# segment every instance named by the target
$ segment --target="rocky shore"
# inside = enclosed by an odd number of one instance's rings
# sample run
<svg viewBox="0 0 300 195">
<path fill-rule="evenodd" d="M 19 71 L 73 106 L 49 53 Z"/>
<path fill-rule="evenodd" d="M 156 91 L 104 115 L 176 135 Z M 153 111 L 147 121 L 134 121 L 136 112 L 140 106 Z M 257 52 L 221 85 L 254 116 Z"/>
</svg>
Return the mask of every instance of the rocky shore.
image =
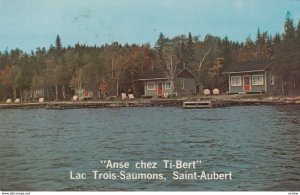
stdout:
<svg viewBox="0 0 300 195">
<path fill-rule="evenodd" d="M 268 97 L 256 95 L 247 96 L 233 95 L 221 95 L 217 96 L 199 96 L 189 97 L 174 99 L 159 99 L 161 98 L 153 99 L 144 99 L 126 100 L 122 100 L 98 101 L 61 101 L 41 102 L 27 103 L 29 102 L 11 103 L 0 103 L 0 109 L 14 109 L 21 108 L 25 109 L 34 108 L 59 109 L 67 109 L 90 108 L 107 108 L 130 107 L 149 107 L 172 106 L 176 106 L 181 107 L 184 101 L 189 100 L 214 100 L 226 102 L 229 106 L 240 105 L 300 105 L 300 96 L 294 97 L 284 97 L 268 96 Z"/>
</svg>

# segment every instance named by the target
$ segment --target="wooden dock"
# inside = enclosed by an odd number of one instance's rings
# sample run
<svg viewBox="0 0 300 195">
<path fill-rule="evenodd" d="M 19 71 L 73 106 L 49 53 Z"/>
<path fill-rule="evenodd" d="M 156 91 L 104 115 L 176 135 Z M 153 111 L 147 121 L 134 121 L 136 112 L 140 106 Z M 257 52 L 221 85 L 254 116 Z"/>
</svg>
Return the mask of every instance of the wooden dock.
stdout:
<svg viewBox="0 0 300 195">
<path fill-rule="evenodd" d="M 183 108 L 210 108 L 214 107 L 212 105 L 212 101 L 210 100 L 197 100 L 195 101 L 187 101 L 183 102 Z"/>
<path fill-rule="evenodd" d="M 184 101 L 182 107 L 187 109 L 198 108 L 212 108 L 221 107 L 225 107 L 229 106 L 234 105 L 234 102 L 230 101 L 218 100 L 191 100 L 189 101 Z"/>
</svg>

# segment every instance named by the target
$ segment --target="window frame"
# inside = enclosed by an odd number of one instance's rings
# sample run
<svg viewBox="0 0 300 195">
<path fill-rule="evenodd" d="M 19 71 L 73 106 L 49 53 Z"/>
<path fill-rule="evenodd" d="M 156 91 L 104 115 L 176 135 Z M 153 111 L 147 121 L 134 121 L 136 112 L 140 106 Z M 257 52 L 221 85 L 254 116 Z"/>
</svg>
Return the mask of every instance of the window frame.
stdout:
<svg viewBox="0 0 300 195">
<path fill-rule="evenodd" d="M 154 82 L 147 82 L 147 90 L 154 90 L 152 91 L 156 90 L 156 83 Z M 154 86 L 152 87 L 150 87 L 150 84 Z"/>
<path fill-rule="evenodd" d="M 271 85 L 275 85 L 275 76 L 272 74 L 270 74 L 269 79 L 269 84 Z"/>
<path fill-rule="evenodd" d="M 258 86 L 264 85 L 264 78 L 263 74 L 258 74 L 256 75 L 252 75 L 252 76 L 251 80 L 252 79 L 251 83 L 253 84 L 251 85 Z M 260 77 L 263 79 L 259 80 L 260 82 L 259 83 L 255 83 L 255 79 L 254 78 L 256 77 Z"/>
<path fill-rule="evenodd" d="M 165 90 L 170 90 L 171 88 L 171 81 L 165 81 Z M 168 84 L 167 85 L 167 83 L 168 83 Z M 168 86 L 168 87 L 167 88 L 167 86 Z"/>
<path fill-rule="evenodd" d="M 231 76 L 230 83 L 231 86 L 234 87 L 242 86 L 242 76 Z M 235 80 L 237 77 L 239 82 L 233 82 L 234 78 Z"/>
</svg>

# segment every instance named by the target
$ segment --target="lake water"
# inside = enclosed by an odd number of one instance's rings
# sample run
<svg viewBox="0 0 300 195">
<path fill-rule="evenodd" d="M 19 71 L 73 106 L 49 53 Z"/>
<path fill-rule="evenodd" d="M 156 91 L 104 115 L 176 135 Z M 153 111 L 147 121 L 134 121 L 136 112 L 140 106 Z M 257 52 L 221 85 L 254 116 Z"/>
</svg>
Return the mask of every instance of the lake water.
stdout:
<svg viewBox="0 0 300 195">
<path fill-rule="evenodd" d="M 71 191 L 82 190 L 94 191 L 111 190 L 174 190 L 178 191 L 243 190 L 257 191 L 255 190 L 281 191 L 300 190 L 300 106 L 240 106 L 211 109 L 198 109 L 188 110 L 175 107 L 96 109 L 55 110 L 35 109 L 20 109 L 0 110 L 0 190 L 15 190 L 42 191 L 65 190 Z M 176 169 L 164 169 L 162 160 L 180 160 L 185 161 L 202 160 L 195 169 L 179 170 L 183 171 L 232 172 L 232 180 L 172 180 L 172 172 Z M 165 174 L 166 180 L 95 180 L 91 171 L 95 170 L 105 172 L 119 172 L 123 170 L 127 172 L 157 172 Z M 100 160 L 108 160 L 131 163 L 129 169 L 106 169 Z M 134 163 L 140 160 L 158 162 L 157 169 L 146 169 L 138 170 L 134 167 Z M 88 177 L 84 180 L 70 180 L 70 171 L 86 173 Z"/>
</svg>

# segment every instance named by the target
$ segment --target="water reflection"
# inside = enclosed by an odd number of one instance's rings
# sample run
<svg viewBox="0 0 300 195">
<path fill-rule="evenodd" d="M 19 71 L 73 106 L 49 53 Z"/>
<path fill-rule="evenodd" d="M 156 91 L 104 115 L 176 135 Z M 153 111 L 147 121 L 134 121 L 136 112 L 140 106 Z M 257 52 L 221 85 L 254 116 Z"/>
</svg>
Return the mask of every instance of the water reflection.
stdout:
<svg viewBox="0 0 300 195">
<path fill-rule="evenodd" d="M 247 106 L 197 110 L 186 110 L 178 108 L 131 108 L 107 109 L 52 110 L 37 109 L 29 110 L 0 110 L 0 165 L 1 169 L 0 186 L 1 190 L 113 190 L 253 190 L 299 190 L 298 184 L 300 180 L 300 128 L 300 106 Z M 202 160 L 201 166 L 197 167 L 197 171 L 205 170 L 210 171 L 233 172 L 233 181 L 178 181 L 169 179 L 164 182 L 158 181 L 149 181 L 95 180 L 91 179 L 75 181 L 69 179 L 69 171 L 91 172 L 93 170 L 103 170 L 100 165 L 101 159 L 108 159 L 133 162 L 140 160 L 162 162 L 163 159 Z M 164 169 L 160 167 L 157 171 L 171 177 L 172 170 Z M 137 171 L 133 167 L 129 171 Z"/>
</svg>

